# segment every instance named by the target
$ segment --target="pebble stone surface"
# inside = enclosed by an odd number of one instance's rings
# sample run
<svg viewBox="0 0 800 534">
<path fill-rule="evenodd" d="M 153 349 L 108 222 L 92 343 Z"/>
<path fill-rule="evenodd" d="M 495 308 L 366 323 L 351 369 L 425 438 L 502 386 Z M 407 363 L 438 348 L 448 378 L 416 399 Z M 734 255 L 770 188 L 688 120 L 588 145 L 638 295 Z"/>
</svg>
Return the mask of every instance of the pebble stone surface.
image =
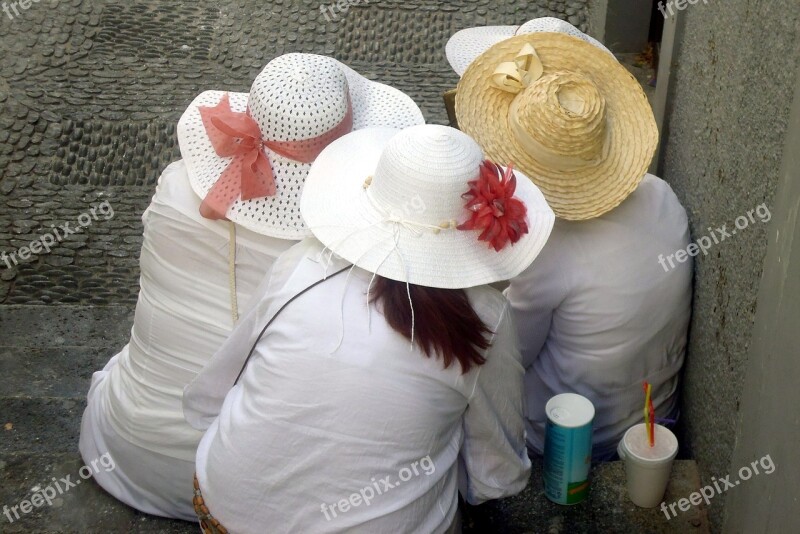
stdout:
<svg viewBox="0 0 800 534">
<path fill-rule="evenodd" d="M 449 36 L 461 28 L 491 24 L 516 24 L 538 16 L 558 16 L 586 29 L 589 1 L 517 1 L 463 0 L 430 2 L 393 0 L 353 2 L 347 13 L 323 14 L 321 3 L 307 0 L 260 2 L 237 0 L 225 2 L 53 0 L 34 3 L 12 20 L 0 11 L 0 254 L 11 254 L 66 222 L 75 226 L 79 215 L 107 200 L 115 210 L 113 220 L 99 219 L 48 252 L 21 261 L 9 270 L 0 258 L 0 304 L 134 305 L 137 296 L 138 256 L 141 243 L 141 214 L 147 206 L 162 168 L 180 156 L 175 137 L 175 123 L 192 98 L 205 89 L 246 91 L 255 75 L 273 56 L 294 51 L 333 55 L 372 79 L 394 85 L 414 97 L 431 123 L 447 123 L 441 94 L 458 82 L 445 61 L 444 46 Z"/>
</svg>

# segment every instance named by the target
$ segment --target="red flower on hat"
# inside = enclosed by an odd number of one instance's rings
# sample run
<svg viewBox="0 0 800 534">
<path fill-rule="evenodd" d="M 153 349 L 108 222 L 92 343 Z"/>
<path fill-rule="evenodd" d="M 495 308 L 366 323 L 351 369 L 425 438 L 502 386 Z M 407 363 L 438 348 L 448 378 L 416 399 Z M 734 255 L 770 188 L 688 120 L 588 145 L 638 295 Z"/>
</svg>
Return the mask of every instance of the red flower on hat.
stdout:
<svg viewBox="0 0 800 534">
<path fill-rule="evenodd" d="M 458 230 L 481 230 L 478 240 L 487 242 L 499 253 L 509 242 L 513 244 L 519 241 L 529 230 L 526 219 L 527 209 L 524 203 L 514 196 L 517 182 L 511 164 L 503 173 L 502 168 L 489 160 L 485 160 L 481 165 L 479 179 L 469 182 L 470 190 L 461 196 L 468 201 L 465 207 L 472 212 L 470 219 L 458 226 Z"/>
</svg>

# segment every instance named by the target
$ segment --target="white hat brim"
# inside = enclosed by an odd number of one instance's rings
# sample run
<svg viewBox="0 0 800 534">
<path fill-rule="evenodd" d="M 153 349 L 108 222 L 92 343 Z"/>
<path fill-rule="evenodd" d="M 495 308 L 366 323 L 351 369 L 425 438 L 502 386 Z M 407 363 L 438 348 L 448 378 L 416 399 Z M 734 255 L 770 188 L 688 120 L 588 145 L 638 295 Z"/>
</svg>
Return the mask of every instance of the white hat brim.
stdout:
<svg viewBox="0 0 800 534">
<path fill-rule="evenodd" d="M 597 40 L 581 31 L 565 21 L 551 17 L 533 19 L 520 26 L 491 26 L 470 28 L 461 30 L 451 37 L 446 46 L 446 54 L 448 61 L 455 72 L 460 76 L 464 74 L 472 62 L 488 50 L 498 43 L 521 34 L 544 32 L 552 32 L 568 34 L 581 39 L 604 51 L 613 56 L 612 52 Z"/>
<path fill-rule="evenodd" d="M 276 154 L 265 148 L 273 167 L 277 191 L 274 196 L 244 201 L 238 198 L 226 214 L 229 220 L 259 234 L 282 239 L 299 240 L 312 235 L 303 220 L 299 208 L 299 204 L 302 187 L 311 165 L 298 162 Z M 353 130 L 377 126 L 403 128 L 424 123 L 424 118 L 418 106 L 409 96 L 395 88 L 369 80 L 343 64 L 338 64 L 347 78 L 353 109 Z M 186 164 L 191 186 L 199 198 L 205 198 L 232 159 L 218 157 L 202 124 L 199 107 L 217 105 L 226 92 L 220 91 L 205 91 L 193 100 L 178 123 L 177 136 L 182 157 Z M 232 111 L 246 112 L 249 93 L 228 92 Z"/>
<path fill-rule="evenodd" d="M 452 289 L 473 287 L 509 279 L 518 275 L 532 263 L 544 246 L 552 230 L 555 216 L 537 187 L 526 177 L 518 173 L 516 196 L 526 204 L 529 230 L 518 242 L 497 252 L 486 243 L 478 240 L 479 231 L 462 231 L 455 228 L 438 232 L 413 230 L 396 223 L 385 221 L 385 215 L 378 212 L 368 198 L 364 186 L 365 180 L 374 173 L 385 146 L 398 131 L 394 129 L 371 129 L 352 133 L 341 138 L 327 147 L 314 163 L 306 181 L 301 203 L 301 211 L 308 225 L 318 240 L 339 256 L 365 270 L 390 279 L 428 287 Z M 470 213 L 465 207 L 462 223 Z"/>
<path fill-rule="evenodd" d="M 445 51 L 448 62 L 456 73 L 460 76 L 464 73 L 472 62 L 484 52 L 499 42 L 514 36 L 520 26 L 489 26 L 463 29 L 457 32 L 448 40 Z"/>
</svg>

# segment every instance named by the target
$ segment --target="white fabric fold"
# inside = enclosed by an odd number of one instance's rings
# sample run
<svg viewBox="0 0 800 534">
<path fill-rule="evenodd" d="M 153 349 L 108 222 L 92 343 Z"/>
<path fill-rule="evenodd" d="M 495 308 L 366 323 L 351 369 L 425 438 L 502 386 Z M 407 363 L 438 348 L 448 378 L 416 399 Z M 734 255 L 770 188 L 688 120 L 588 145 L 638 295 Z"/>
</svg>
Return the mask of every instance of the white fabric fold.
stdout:
<svg viewBox="0 0 800 534">
<path fill-rule="evenodd" d="M 245 365 L 252 348 L 264 328 L 289 300 L 308 287 L 330 275 L 351 265 L 340 258 L 320 254 L 315 260 L 305 256 L 314 240 L 310 239 L 291 248 L 276 261 L 270 273 L 252 295 L 250 309 L 225 342 L 209 361 L 206 366 L 184 390 L 183 402 L 184 418 L 194 429 L 206 431 L 217 416 L 224 400 Z M 299 261 L 318 263 L 317 276 L 304 280 L 303 285 L 292 284 L 292 275 Z"/>
</svg>

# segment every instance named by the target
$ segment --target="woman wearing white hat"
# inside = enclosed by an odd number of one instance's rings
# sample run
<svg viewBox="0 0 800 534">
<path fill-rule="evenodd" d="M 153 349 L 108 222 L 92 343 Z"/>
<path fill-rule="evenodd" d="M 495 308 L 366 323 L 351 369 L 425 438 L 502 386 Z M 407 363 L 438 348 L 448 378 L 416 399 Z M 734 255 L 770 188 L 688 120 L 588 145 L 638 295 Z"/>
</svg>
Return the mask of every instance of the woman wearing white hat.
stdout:
<svg viewBox="0 0 800 534">
<path fill-rule="evenodd" d="M 306 182 L 301 210 L 316 238 L 297 245 L 278 260 L 261 301 L 187 390 L 183 401 L 188 420 L 198 428 L 209 428 L 198 449 L 196 504 L 205 532 L 409 532 L 439 533 L 457 530 L 458 488 L 470 504 L 514 494 L 526 487 L 530 465 L 525 449 L 522 389 L 523 374 L 507 301 L 487 284 L 515 276 L 532 262 L 546 242 L 555 217 L 539 191 L 527 178 L 487 162 L 475 142 L 459 131 L 441 126 L 417 126 L 405 130 L 381 129 L 358 131 L 335 142 L 318 157 Z"/>
<path fill-rule="evenodd" d="M 146 513 L 188 520 L 195 519 L 191 491 L 196 447 L 202 435 L 184 421 L 181 405 L 182 389 L 193 379 L 227 337 L 238 320 L 238 306 L 247 307 L 253 293 L 277 257 L 297 241 L 311 234 L 300 216 L 299 195 L 312 161 L 324 147 L 351 130 L 378 125 L 402 127 L 423 123 L 422 114 L 410 98 L 396 89 L 369 81 L 332 58 L 305 54 L 289 54 L 273 59 L 257 77 L 250 93 L 204 92 L 193 101 L 178 123 L 178 138 L 183 160 L 170 165 L 163 173 L 154 198 L 143 219 L 145 229 L 141 260 L 141 289 L 130 343 L 94 376 L 82 425 L 80 449 L 87 464 L 108 452 L 115 460 L 116 469 L 95 475 L 101 487 L 125 503 Z"/>
<path fill-rule="evenodd" d="M 642 381 L 653 383 L 653 400 L 660 417 L 676 418 L 678 410 L 678 377 L 684 358 L 690 314 L 692 259 L 665 269 L 660 262 L 689 245 L 687 214 L 667 183 L 647 173 L 659 138 L 651 108 L 637 80 L 599 43 L 564 21 L 538 18 L 519 27 L 473 28 L 456 33 L 446 47 L 449 61 L 461 77 L 456 98 L 456 113 L 460 127 L 475 138 L 489 157 L 512 162 L 539 186 L 558 218 L 550 241 L 536 264 L 512 280 L 508 293 L 519 329 L 525 366 L 529 447 L 538 454 L 543 451 L 546 401 L 557 393 L 576 392 L 588 397 L 595 404 L 594 459 L 611 459 L 624 432 L 641 419 Z"/>
</svg>

